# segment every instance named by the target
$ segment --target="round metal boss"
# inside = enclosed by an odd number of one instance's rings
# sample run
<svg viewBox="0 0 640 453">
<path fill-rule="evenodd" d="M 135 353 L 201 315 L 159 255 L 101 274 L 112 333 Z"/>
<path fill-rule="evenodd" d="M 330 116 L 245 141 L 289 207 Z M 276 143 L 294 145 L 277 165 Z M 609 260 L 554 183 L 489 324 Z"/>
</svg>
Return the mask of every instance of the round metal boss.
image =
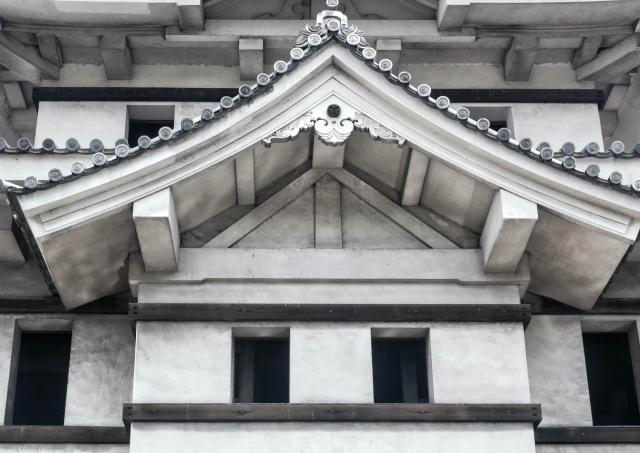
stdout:
<svg viewBox="0 0 640 453">
<path fill-rule="evenodd" d="M 490 127 L 490 122 L 488 119 L 484 118 L 481 118 L 477 120 L 476 126 L 478 130 L 483 131 L 487 131 Z"/>
<path fill-rule="evenodd" d="M 181 130 L 186 131 L 188 131 L 194 128 L 194 121 L 190 118 L 183 118 L 181 121 Z"/>
<path fill-rule="evenodd" d="M 290 50 L 290 57 L 294 60 L 301 60 L 304 56 L 304 50 L 298 47 L 295 47 Z M 267 82 L 268 84 L 268 79 Z"/>
<path fill-rule="evenodd" d="M 625 149 L 625 144 L 621 141 L 613 141 L 609 147 L 609 150 L 612 154 L 617 155 L 624 153 Z"/>
<path fill-rule="evenodd" d="M 52 168 L 54 169 L 49 170 L 48 175 L 49 180 L 52 181 L 56 182 L 60 181 L 63 177 L 63 174 L 61 170 L 57 168 Z"/>
<path fill-rule="evenodd" d="M 173 133 L 171 128 L 167 126 L 164 126 L 160 128 L 158 132 L 158 136 L 164 141 L 169 140 L 172 138 Z"/>
<path fill-rule="evenodd" d="M 279 60 L 274 63 L 274 71 L 279 74 L 282 74 L 286 72 L 288 68 L 288 66 L 286 62 L 282 60 Z"/>
<path fill-rule="evenodd" d="M 25 137 L 21 137 L 17 142 L 17 148 L 21 151 L 29 151 L 32 147 L 32 145 L 29 139 Z"/>
<path fill-rule="evenodd" d="M 33 176 L 29 176 L 25 178 L 24 182 L 24 186 L 28 189 L 34 189 L 38 187 L 38 179 Z"/>
<path fill-rule="evenodd" d="M 350 33 L 352 34 L 347 35 L 346 40 L 347 43 L 352 46 L 356 46 L 360 44 L 361 42 L 361 36 L 355 33 Z"/>
<path fill-rule="evenodd" d="M 391 70 L 393 66 L 393 62 L 389 59 L 382 59 L 378 64 L 379 67 L 381 71 L 387 72 L 391 71 Z"/>
<path fill-rule="evenodd" d="M 241 97 L 246 98 L 250 96 L 252 92 L 251 86 L 244 84 L 238 88 L 238 92 Z"/>
<path fill-rule="evenodd" d="M 107 158 L 105 154 L 103 153 L 96 153 L 92 155 L 92 161 L 95 166 L 102 166 L 107 162 Z"/>
<path fill-rule="evenodd" d="M 563 163 L 563 167 L 568 170 L 572 170 L 576 168 L 576 163 L 577 163 L 575 158 L 571 156 L 566 156 L 568 157 L 565 157 L 562 163 Z"/>
<path fill-rule="evenodd" d="M 328 106 L 327 111 L 327 115 L 332 118 L 336 118 L 340 116 L 341 110 L 340 106 L 336 104 L 332 104 Z"/>
<path fill-rule="evenodd" d="M 544 141 L 538 144 L 536 148 L 539 152 L 540 151 L 545 148 L 551 148 L 551 146 L 548 142 Z"/>
<path fill-rule="evenodd" d="M 80 144 L 78 140 L 74 138 L 70 138 L 66 141 L 65 145 L 66 149 L 71 152 L 75 152 L 79 150 L 80 148 Z"/>
<path fill-rule="evenodd" d="M 506 142 L 510 140 L 511 136 L 511 131 L 507 128 L 500 128 L 497 133 L 497 136 L 500 141 Z"/>
<path fill-rule="evenodd" d="M 51 152 L 55 150 L 56 146 L 54 140 L 50 138 L 45 138 L 42 142 L 42 149 L 48 152 Z"/>
<path fill-rule="evenodd" d="M 549 161 L 553 158 L 554 154 L 553 150 L 551 148 L 547 147 L 540 150 L 540 158 L 545 161 Z"/>
<path fill-rule="evenodd" d="M 622 174 L 620 172 L 614 171 L 609 176 L 609 181 L 613 184 L 617 185 L 621 183 L 623 178 Z"/>
<path fill-rule="evenodd" d="M 408 84 L 411 80 L 411 75 L 410 73 L 406 71 L 401 71 L 397 76 L 399 81 L 404 84 Z"/>
<path fill-rule="evenodd" d="M 213 119 L 214 115 L 214 113 L 212 109 L 208 108 L 204 108 L 201 113 L 201 119 L 207 121 Z"/>
<path fill-rule="evenodd" d="M 430 96 L 431 92 L 431 87 L 427 84 L 420 84 L 417 88 L 417 92 L 420 97 L 426 97 Z"/>
<path fill-rule="evenodd" d="M 228 109 L 232 107 L 234 103 L 233 99 L 232 98 L 228 96 L 221 97 L 220 104 L 223 108 Z"/>
<path fill-rule="evenodd" d="M 78 161 L 75 161 L 71 166 L 71 170 L 72 174 L 77 175 L 81 174 L 84 171 L 85 167 L 83 163 Z"/>
<path fill-rule="evenodd" d="M 450 102 L 449 98 L 445 96 L 439 96 L 436 101 L 436 105 L 439 109 L 444 110 L 448 109 Z"/>
<path fill-rule="evenodd" d="M 141 135 L 138 139 L 137 143 L 139 148 L 144 149 L 146 149 L 150 147 L 151 143 L 151 138 L 145 135 Z"/>
<path fill-rule="evenodd" d="M 590 155 L 594 155 L 598 154 L 599 150 L 599 145 L 596 143 L 592 142 L 588 144 L 587 144 L 583 150 L 585 152 Z"/>
<path fill-rule="evenodd" d="M 632 190 L 637 193 L 640 192 L 640 179 L 637 179 L 633 181 L 631 185 Z"/>
<path fill-rule="evenodd" d="M 335 19 L 330 19 L 327 23 L 327 29 L 330 31 L 335 32 L 339 30 L 341 24 L 339 20 Z"/>
<path fill-rule="evenodd" d="M 124 144 L 128 146 L 129 146 L 129 143 L 127 139 L 123 138 L 120 138 L 115 141 L 115 146 L 119 145 L 120 144 Z"/>
<path fill-rule="evenodd" d="M 591 164 L 586 168 L 585 172 L 588 176 L 594 178 L 598 176 L 600 172 L 600 167 L 596 164 Z"/>
<path fill-rule="evenodd" d="M 533 143 L 531 139 L 527 138 L 524 138 L 520 140 L 519 147 L 521 150 L 527 152 L 531 150 L 533 146 Z"/>
<path fill-rule="evenodd" d="M 572 156 L 575 152 L 575 145 L 571 142 L 566 142 L 562 145 L 561 149 L 562 153 L 567 156 Z"/>
<path fill-rule="evenodd" d="M 322 41 L 322 39 L 320 35 L 313 33 L 315 34 L 310 34 L 307 39 L 307 41 L 309 45 L 314 47 L 320 45 Z"/>
<path fill-rule="evenodd" d="M 470 113 L 469 109 L 465 107 L 462 107 L 457 110 L 456 115 L 457 118 L 462 121 L 466 121 L 470 116 Z"/>
<path fill-rule="evenodd" d="M 377 53 L 375 49 L 371 47 L 366 47 L 362 49 L 362 55 L 365 59 L 369 60 L 373 60 L 376 57 Z"/>
<path fill-rule="evenodd" d="M 256 78 L 257 84 L 261 86 L 265 86 L 269 84 L 270 80 L 270 78 L 268 74 L 264 73 L 260 73 Z"/>
<path fill-rule="evenodd" d="M 90 142 L 89 147 L 91 151 L 91 152 L 95 153 L 96 152 L 101 152 L 104 150 L 104 146 L 101 140 L 97 139 L 92 139 Z"/>
<path fill-rule="evenodd" d="M 120 144 L 115 147 L 114 151 L 115 155 L 119 158 L 124 158 L 128 156 L 129 152 L 130 151 L 128 146 L 123 144 Z"/>
</svg>

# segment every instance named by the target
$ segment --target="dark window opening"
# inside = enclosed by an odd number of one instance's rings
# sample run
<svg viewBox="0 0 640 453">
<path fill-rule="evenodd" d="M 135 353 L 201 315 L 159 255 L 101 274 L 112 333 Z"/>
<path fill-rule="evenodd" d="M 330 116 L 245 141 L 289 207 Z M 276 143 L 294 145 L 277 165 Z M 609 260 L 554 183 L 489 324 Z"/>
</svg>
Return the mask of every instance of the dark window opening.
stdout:
<svg viewBox="0 0 640 453">
<path fill-rule="evenodd" d="M 21 337 L 13 407 L 12 425 L 64 425 L 64 420 L 70 355 L 71 337 L 71 332 L 55 332 L 51 333 L 31 332 L 22 332 Z"/>
<path fill-rule="evenodd" d="M 128 138 L 129 145 L 132 147 L 137 146 L 138 138 L 145 135 L 151 138 L 158 136 L 159 129 L 165 126 L 173 128 L 174 124 L 173 120 L 132 120 L 129 121 Z"/>
<path fill-rule="evenodd" d="M 584 333 L 583 338 L 592 415 L 594 425 L 640 425 L 640 417 L 632 364 L 628 333 Z"/>
<path fill-rule="evenodd" d="M 234 402 L 247 403 L 289 403 L 289 338 L 236 338 L 234 345 Z"/>
<path fill-rule="evenodd" d="M 374 403 L 424 403 L 428 402 L 426 338 L 413 339 L 383 338 L 373 338 L 372 343 L 373 365 Z"/>
</svg>

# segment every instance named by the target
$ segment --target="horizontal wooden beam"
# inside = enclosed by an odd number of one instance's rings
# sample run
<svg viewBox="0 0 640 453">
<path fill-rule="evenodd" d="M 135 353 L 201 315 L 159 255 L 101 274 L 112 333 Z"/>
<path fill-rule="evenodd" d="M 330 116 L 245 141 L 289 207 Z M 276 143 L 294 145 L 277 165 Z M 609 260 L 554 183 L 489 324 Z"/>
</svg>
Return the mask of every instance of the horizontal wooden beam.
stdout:
<svg viewBox="0 0 640 453">
<path fill-rule="evenodd" d="M 537 428 L 535 431 L 535 438 L 536 444 L 640 444 L 640 426 L 589 426 L 585 427 L 569 427 Z"/>
<path fill-rule="evenodd" d="M 13 298 L 0 298 L 0 314 L 35 313 L 49 313 L 53 314 L 58 313 L 81 314 L 109 314 L 120 315 L 127 314 L 128 306 L 134 299 L 129 295 L 116 295 L 102 298 L 90 303 L 71 310 L 66 310 L 59 297 L 37 298 L 29 298 L 25 299 Z"/>
<path fill-rule="evenodd" d="M 125 427 L 99 426 L 0 426 L 0 444 L 5 443 L 53 444 L 129 444 L 129 435 Z"/>
<path fill-rule="evenodd" d="M 526 294 L 523 301 L 531 306 L 531 315 L 627 315 L 640 316 L 640 299 L 606 299 L 602 298 L 598 300 L 591 310 L 585 311 L 562 303 L 549 298 L 531 294 Z"/>
<path fill-rule="evenodd" d="M 267 304 L 251 303 L 247 304 L 229 303 L 130 303 L 129 308 L 129 316 L 132 321 L 222 321 L 226 322 L 241 321 L 296 321 L 307 322 L 311 321 L 332 322 L 528 322 L 530 318 L 529 306 L 525 304 L 493 304 L 489 305 L 475 304 L 462 304 L 458 305 L 444 304 L 288 304 Z"/>
<path fill-rule="evenodd" d="M 163 422 L 167 423 L 184 422 L 188 423 L 199 422 L 467 422 L 503 423 L 510 422 L 538 424 L 541 420 L 541 409 L 539 404 L 159 404 L 125 404 L 123 410 L 123 421 L 128 425 L 133 422 Z"/>
</svg>

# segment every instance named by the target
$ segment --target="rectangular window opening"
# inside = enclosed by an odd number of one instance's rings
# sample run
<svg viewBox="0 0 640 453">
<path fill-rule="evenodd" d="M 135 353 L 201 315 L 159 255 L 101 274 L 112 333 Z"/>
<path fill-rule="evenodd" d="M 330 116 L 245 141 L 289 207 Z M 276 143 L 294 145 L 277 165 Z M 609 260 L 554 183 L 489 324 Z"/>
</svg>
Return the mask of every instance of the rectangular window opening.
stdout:
<svg viewBox="0 0 640 453">
<path fill-rule="evenodd" d="M 374 399 L 374 403 L 427 403 L 429 399 L 429 392 L 427 374 L 427 337 L 417 338 L 406 338 L 372 337 L 372 344 Z"/>
<path fill-rule="evenodd" d="M 138 138 L 145 135 L 151 138 L 158 136 L 159 129 L 165 126 L 174 127 L 174 105 L 129 105 L 128 110 L 127 139 L 131 147 L 137 146 Z"/>
<path fill-rule="evenodd" d="M 28 331 L 21 331 L 19 341 L 19 351 L 17 359 L 17 370 L 14 383 L 12 411 L 7 421 L 13 425 L 63 425 L 64 421 L 71 343 L 71 331 L 46 332 Z"/>
<path fill-rule="evenodd" d="M 243 403 L 289 403 L 289 338 L 257 337 L 235 337 L 234 342 L 234 402 Z"/>
<path fill-rule="evenodd" d="M 640 425 L 640 417 L 629 337 L 628 332 L 583 332 L 583 339 L 593 426 L 624 425 Z"/>
</svg>

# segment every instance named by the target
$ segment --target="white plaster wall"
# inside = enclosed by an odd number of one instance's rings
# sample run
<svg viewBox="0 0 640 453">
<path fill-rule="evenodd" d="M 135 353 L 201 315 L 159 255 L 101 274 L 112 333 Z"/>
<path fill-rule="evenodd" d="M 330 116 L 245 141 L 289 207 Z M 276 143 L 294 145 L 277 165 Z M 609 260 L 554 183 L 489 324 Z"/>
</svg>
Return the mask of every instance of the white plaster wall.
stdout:
<svg viewBox="0 0 640 453">
<path fill-rule="evenodd" d="M 116 140 L 120 138 L 126 137 L 127 113 L 127 104 L 122 102 L 54 102 L 46 101 L 40 103 L 38 113 L 34 146 L 39 147 L 45 138 L 52 138 L 58 147 L 64 147 L 67 139 L 72 137 L 77 139 L 84 148 L 88 147 L 90 141 L 95 138 L 101 139 L 106 147 L 113 147 Z"/>
<path fill-rule="evenodd" d="M 4 423 L 4 417 L 6 406 L 9 383 L 14 334 L 15 330 L 15 318 L 12 316 L 2 316 L 0 319 L 0 417 L 2 417 L 2 423 Z"/>
<path fill-rule="evenodd" d="M 431 387 L 434 403 L 530 403 L 523 325 L 519 323 L 468 323 L 439 323 L 433 325 L 429 332 L 429 346 L 432 376 Z"/>
<path fill-rule="evenodd" d="M 80 444 L 0 444 L 0 452 L 35 453 L 129 453 L 129 445 L 102 445 Z"/>
<path fill-rule="evenodd" d="M 136 347 L 133 392 L 133 403 L 190 403 L 194 402 L 227 403 L 231 402 L 232 359 L 231 361 L 232 346 L 231 325 L 218 323 L 192 322 L 187 323 L 171 322 L 137 322 Z"/>
<path fill-rule="evenodd" d="M 535 453 L 532 424 L 435 423 L 252 423 L 198 424 L 132 423 L 130 453 L 164 452 L 179 453 L 218 453 L 234 451 L 257 453 L 413 453 L 431 451 L 441 453 Z"/>
<path fill-rule="evenodd" d="M 131 400 L 131 394 L 135 341 L 132 330 L 127 318 L 90 317 L 75 320 L 73 324 L 69 376 L 65 414 L 65 425 L 104 426 L 108 425 L 122 426 L 122 404 Z"/>
<path fill-rule="evenodd" d="M 579 317 L 567 316 L 533 316 L 526 330 L 526 349 L 532 401 L 542 405 L 543 415 L 541 426 L 590 426 L 592 422 L 581 325 Z"/>
<path fill-rule="evenodd" d="M 640 453 L 640 445 L 614 445 L 536 445 L 536 453 Z"/>
<path fill-rule="evenodd" d="M 307 325 L 290 328 L 290 403 L 373 403 L 373 387 L 371 349 L 371 330 L 366 327 L 341 327 L 333 325 Z"/>
</svg>

